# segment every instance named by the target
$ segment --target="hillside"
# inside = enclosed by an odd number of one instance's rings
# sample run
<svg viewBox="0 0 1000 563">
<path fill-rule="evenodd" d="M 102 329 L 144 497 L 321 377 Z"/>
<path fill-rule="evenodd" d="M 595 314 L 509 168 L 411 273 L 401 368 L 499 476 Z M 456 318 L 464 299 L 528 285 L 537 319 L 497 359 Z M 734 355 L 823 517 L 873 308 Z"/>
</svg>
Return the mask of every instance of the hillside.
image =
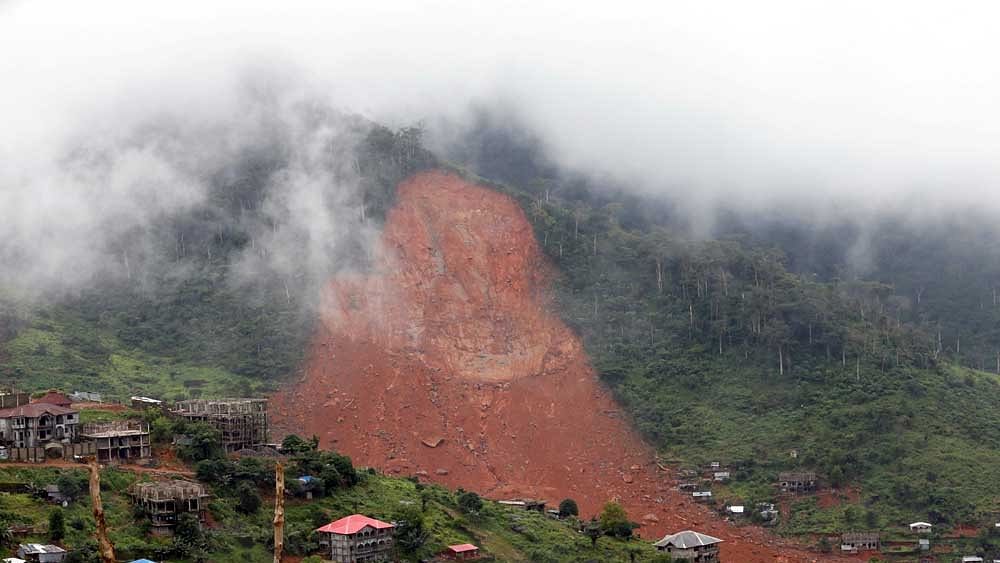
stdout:
<svg viewBox="0 0 1000 563">
<path fill-rule="evenodd" d="M 602 538 L 592 550 L 590 540 L 573 529 L 572 525 L 540 515 L 487 503 L 478 515 L 463 515 L 456 505 L 455 493 L 439 487 L 429 487 L 419 491 L 411 480 L 365 474 L 361 483 L 313 501 L 290 499 L 286 504 L 286 562 L 299 561 L 318 547 L 309 531 L 336 518 L 357 511 L 390 521 L 412 504 L 419 505 L 423 493 L 428 499 L 423 516 L 428 537 L 423 547 L 410 558 L 432 556 L 451 544 L 473 542 L 499 561 L 529 561 L 559 563 L 598 561 L 627 561 L 634 550 L 637 561 L 650 561 L 656 553 L 649 544 Z M 271 496 L 256 514 L 247 515 L 238 512 L 236 498 L 218 494 L 209 504 L 210 521 L 205 530 L 203 547 L 193 548 L 176 539 L 148 535 L 142 516 L 135 514 L 125 491 L 138 477 L 127 471 L 106 470 L 102 472 L 103 500 L 117 556 L 125 559 L 147 557 L 178 563 L 209 561 L 216 563 L 271 563 L 272 513 L 267 503 L 274 502 Z M 54 505 L 28 493 L 0 494 L 0 518 L 21 526 L 34 526 L 37 532 L 19 537 L 20 541 L 48 541 L 45 531 Z M 84 495 L 63 510 L 67 533 L 63 544 L 75 551 L 71 561 L 94 562 L 94 525 L 89 498 Z M 29 484 L 37 488 L 60 481 L 83 479 L 86 474 L 81 465 L 64 468 L 0 468 L 0 483 L 9 488 Z"/>
<path fill-rule="evenodd" d="M 249 286 L 232 272 L 259 243 L 248 235 L 266 218 L 259 191 L 276 189 L 264 180 L 289 164 L 253 151 L 220 168 L 215 199 L 187 215 L 165 218 L 154 239 L 170 260 L 132 258 L 136 278 L 109 271 L 101 282 L 73 294 L 24 298 L 5 287 L 0 305 L 0 377 L 30 391 L 56 386 L 101 391 L 120 397 L 139 392 L 171 398 L 269 393 L 280 388 L 278 415 L 371 464 L 492 493 L 575 496 L 590 511 L 611 495 L 624 498 L 636 520 L 655 513 L 644 534 L 688 522 L 715 527 L 710 515 L 678 496 L 653 468 L 653 452 L 683 468 L 718 460 L 736 469 L 734 482 L 716 489 L 717 498 L 748 502 L 774 499 L 773 482 L 781 469 L 814 469 L 842 502 L 790 502 L 777 531 L 791 535 L 888 526 L 922 518 L 948 527 L 986 522 L 1000 496 L 995 479 L 998 445 L 992 437 L 1000 426 L 998 376 L 959 365 L 981 363 L 995 328 L 987 267 L 961 269 L 982 255 L 973 247 L 951 254 L 946 243 L 900 247 L 869 276 L 836 277 L 837 248 L 819 265 L 792 236 L 737 228 L 718 239 L 691 238 L 684 218 L 667 204 L 531 163 L 511 163 L 527 181 L 511 187 L 453 169 L 467 181 L 436 171 L 395 185 L 439 160 L 420 148 L 420 131 L 362 127 L 358 150 L 365 228 L 381 233 L 384 254 L 355 251 L 319 292 L 309 279 L 265 275 Z M 968 334 L 979 361 L 949 344 L 951 330 Z M 929 256 L 940 256 L 952 275 L 935 277 Z M 926 282 L 939 284 L 915 306 L 912 292 Z M 439 449 L 420 444 L 441 437 Z"/>
</svg>

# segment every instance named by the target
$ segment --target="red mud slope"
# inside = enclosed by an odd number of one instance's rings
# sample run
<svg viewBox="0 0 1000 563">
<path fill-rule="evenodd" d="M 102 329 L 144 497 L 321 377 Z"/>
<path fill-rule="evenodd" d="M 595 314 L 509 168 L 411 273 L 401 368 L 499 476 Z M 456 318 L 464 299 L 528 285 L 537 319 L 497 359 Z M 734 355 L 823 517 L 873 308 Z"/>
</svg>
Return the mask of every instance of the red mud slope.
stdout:
<svg viewBox="0 0 1000 563">
<path fill-rule="evenodd" d="M 331 281 L 325 299 L 322 327 L 315 336 L 302 382 L 273 398 L 276 427 L 322 438 L 322 443 L 352 456 L 357 463 L 404 475 L 418 474 L 451 487 L 465 487 L 493 498 L 529 496 L 556 502 L 565 497 L 576 498 L 584 515 L 594 514 L 606 500 L 620 499 L 635 520 L 646 520 L 640 532 L 646 538 L 691 527 L 724 538 L 724 560 L 736 563 L 818 560 L 819 556 L 792 549 L 754 528 L 732 528 L 676 491 L 670 475 L 656 469 L 651 451 L 623 420 L 613 400 L 599 382 L 577 337 L 549 309 L 546 293 L 551 270 L 519 205 L 509 197 L 443 172 L 425 172 L 400 185 L 397 206 L 389 213 L 373 274 L 363 277 L 341 277 Z"/>
</svg>

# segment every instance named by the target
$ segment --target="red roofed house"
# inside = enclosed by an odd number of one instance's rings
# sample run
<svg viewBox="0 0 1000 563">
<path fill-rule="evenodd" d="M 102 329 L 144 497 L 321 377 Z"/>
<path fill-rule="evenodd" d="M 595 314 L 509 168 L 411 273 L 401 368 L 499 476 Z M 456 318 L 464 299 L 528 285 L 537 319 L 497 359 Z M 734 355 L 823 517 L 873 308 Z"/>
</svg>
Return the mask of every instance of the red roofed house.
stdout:
<svg viewBox="0 0 1000 563">
<path fill-rule="evenodd" d="M 40 403 L 51 404 L 66 408 L 70 408 L 72 403 L 68 396 L 62 393 L 55 391 L 49 391 L 48 393 L 31 402 Z"/>
<path fill-rule="evenodd" d="M 480 554 L 477 546 L 468 543 L 464 544 L 454 545 L 449 546 L 442 556 L 448 559 L 455 560 L 471 560 L 478 559 Z"/>
<path fill-rule="evenodd" d="M 320 535 L 320 544 L 329 547 L 331 560 L 338 563 L 362 563 L 390 561 L 392 556 L 394 525 L 358 514 L 354 514 L 332 522 L 316 530 Z"/>
</svg>

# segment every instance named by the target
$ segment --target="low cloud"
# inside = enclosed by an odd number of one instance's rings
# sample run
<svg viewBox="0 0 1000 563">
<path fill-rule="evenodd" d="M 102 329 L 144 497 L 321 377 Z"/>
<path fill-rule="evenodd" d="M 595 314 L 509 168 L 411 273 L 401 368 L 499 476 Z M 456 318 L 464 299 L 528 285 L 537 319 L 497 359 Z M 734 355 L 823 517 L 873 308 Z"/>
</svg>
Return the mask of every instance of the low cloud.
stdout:
<svg viewBox="0 0 1000 563">
<path fill-rule="evenodd" d="M 246 256 L 238 269 L 249 272 L 264 266 L 288 276 L 297 271 L 320 277 L 344 257 L 342 238 L 361 231 L 349 148 L 355 133 L 347 120 L 327 121 L 301 109 L 306 103 L 326 109 L 318 115 L 357 113 L 395 127 L 417 122 L 467 124 L 470 104 L 517 116 L 554 163 L 673 199 L 699 223 L 710 222 L 719 204 L 751 212 L 772 211 L 823 221 L 890 210 L 927 218 L 974 208 L 994 215 L 1000 208 L 1000 111 L 1000 75 L 990 71 L 1000 40 L 993 28 L 1000 9 L 987 3 L 957 7 L 896 2 L 811 2 L 600 5 L 514 2 L 494 5 L 448 2 L 303 3 L 290 7 L 251 2 L 177 2 L 155 8 L 122 1 L 101 3 L 8 1 L 0 4 L 0 123 L 0 246 L 7 279 L 80 281 L 125 259 L 112 242 L 149 228 L 165 216 L 207 204 L 210 182 L 254 150 L 279 151 L 288 161 L 270 181 L 261 208 L 270 220 L 253 244 L 292 252 Z"/>
</svg>

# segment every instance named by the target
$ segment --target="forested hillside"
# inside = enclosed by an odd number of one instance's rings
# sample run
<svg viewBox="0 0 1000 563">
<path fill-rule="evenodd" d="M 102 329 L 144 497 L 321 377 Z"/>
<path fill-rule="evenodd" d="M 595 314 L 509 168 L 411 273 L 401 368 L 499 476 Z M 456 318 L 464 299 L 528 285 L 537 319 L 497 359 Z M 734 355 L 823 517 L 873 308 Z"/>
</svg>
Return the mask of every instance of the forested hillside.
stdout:
<svg viewBox="0 0 1000 563">
<path fill-rule="evenodd" d="M 519 134 L 483 130 L 468 135 L 470 164 L 494 171 L 509 166 L 521 172 L 503 180 L 512 182 L 532 170 L 540 175 L 516 187 L 498 185 L 520 198 L 545 249 L 560 271 L 558 302 L 564 318 L 581 334 L 598 369 L 641 430 L 667 457 L 688 464 L 722 461 L 738 467 L 737 480 L 721 494 L 740 501 L 769 500 L 779 470 L 798 468 L 818 471 L 826 486 L 860 486 L 862 504 L 819 508 L 812 503 L 797 504 L 784 529 L 799 532 L 893 525 L 913 517 L 951 524 L 974 521 L 995 508 L 1000 488 L 991 484 L 997 476 L 1000 378 L 962 365 L 995 369 L 988 361 L 996 347 L 1000 310 L 991 290 L 997 279 L 996 234 L 988 227 L 957 228 L 955 220 L 943 220 L 932 227 L 885 217 L 869 229 L 864 269 L 857 262 L 855 244 L 864 234 L 848 221 L 814 228 L 798 220 L 777 221 L 729 214 L 715 238 L 692 238 L 689 224 L 668 201 L 642 197 L 578 175 L 556 172 L 540 157 L 510 147 L 526 141 Z"/>
<path fill-rule="evenodd" d="M 686 220 L 669 202 L 649 198 L 550 166 L 529 139 L 511 148 L 510 136 L 487 123 L 467 138 L 458 164 L 490 172 L 497 188 L 513 194 L 523 205 L 548 256 L 559 270 L 557 304 L 561 315 L 583 337 L 588 353 L 639 429 L 666 455 L 688 465 L 716 459 L 739 467 L 738 477 L 725 493 L 746 501 L 770 499 L 777 470 L 795 467 L 817 470 L 828 485 L 858 484 L 875 526 L 917 517 L 955 524 L 987 513 L 1000 497 L 1000 384 L 996 375 L 960 366 L 991 367 L 1000 307 L 992 292 L 998 262 L 990 230 L 954 230 L 944 223 L 914 239 L 911 226 L 889 221 L 878 225 L 868 273 L 852 272 L 841 237 L 858 235 L 847 227 L 811 232 L 802 224 L 781 227 L 735 221 L 717 239 L 692 238 Z M 240 273 L 248 255 L 266 255 L 267 245 L 253 236 L 271 221 L 263 195 L 288 168 L 291 157 L 278 140 L 247 151 L 218 171 L 211 200 L 181 216 L 166 217 L 136 238 L 121 240 L 121 266 L 96 284 L 42 305 L 9 290 L 0 302 L 0 373 L 5 381 L 33 390 L 57 385 L 123 395 L 141 390 L 170 398 L 266 392 L 297 369 L 313 322 L 313 280 L 268 270 L 250 279 Z M 400 179 L 439 161 L 422 147 L 420 129 L 394 131 L 360 122 L 350 167 L 360 180 L 357 224 L 376 230 Z M 790 532 L 849 528 L 858 516 L 849 506 L 803 507 L 785 524 Z M 346 237 L 335 251 L 338 267 L 365 269 L 366 257 L 361 239 Z"/>
<path fill-rule="evenodd" d="M 269 123 L 264 136 L 247 141 L 232 151 L 231 158 L 210 163 L 207 198 L 194 207 L 159 217 L 155 223 L 109 242 L 116 262 L 80 289 L 31 293 L 29 288 L 0 288 L 0 377 L 6 383 L 33 389 L 55 386 L 124 395 L 143 389 L 175 398 L 211 393 L 265 392 L 297 369 L 314 322 L 319 290 L 329 272 L 366 268 L 368 233 L 377 231 L 398 183 L 413 172 L 432 165 L 436 158 L 420 146 L 420 129 L 391 130 L 353 117 L 310 113 L 312 132 L 336 128 L 345 131 L 339 138 L 323 138 L 310 173 L 329 182 L 326 204 L 339 213 L 349 212 L 315 261 L 308 254 L 316 233 L 296 224 L 314 219 L 283 216 L 272 205 L 302 166 L 296 135 L 303 135 L 292 122 Z M 153 135 L 140 132 L 132 142 L 154 146 L 179 141 L 180 133 L 170 131 Z M 333 184 L 341 180 L 352 187 L 344 191 Z M 323 263 L 310 272 L 310 261 Z"/>
</svg>

